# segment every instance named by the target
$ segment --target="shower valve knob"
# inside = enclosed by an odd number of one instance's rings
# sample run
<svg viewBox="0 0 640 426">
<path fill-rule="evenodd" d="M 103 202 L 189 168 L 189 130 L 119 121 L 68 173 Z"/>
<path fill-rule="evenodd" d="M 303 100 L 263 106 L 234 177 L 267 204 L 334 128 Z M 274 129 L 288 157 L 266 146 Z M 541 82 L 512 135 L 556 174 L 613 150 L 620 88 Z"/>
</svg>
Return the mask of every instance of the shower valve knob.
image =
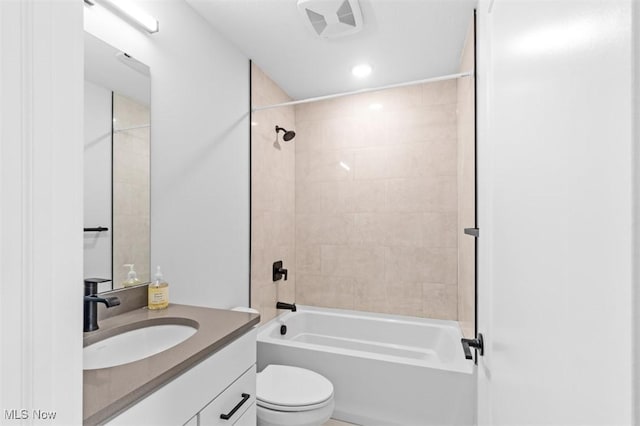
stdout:
<svg viewBox="0 0 640 426">
<path fill-rule="evenodd" d="M 283 277 L 285 281 L 286 281 L 288 277 L 288 270 L 283 268 L 283 262 L 281 261 L 277 261 L 273 263 L 272 270 L 272 280 L 275 282 L 281 280 Z"/>
</svg>

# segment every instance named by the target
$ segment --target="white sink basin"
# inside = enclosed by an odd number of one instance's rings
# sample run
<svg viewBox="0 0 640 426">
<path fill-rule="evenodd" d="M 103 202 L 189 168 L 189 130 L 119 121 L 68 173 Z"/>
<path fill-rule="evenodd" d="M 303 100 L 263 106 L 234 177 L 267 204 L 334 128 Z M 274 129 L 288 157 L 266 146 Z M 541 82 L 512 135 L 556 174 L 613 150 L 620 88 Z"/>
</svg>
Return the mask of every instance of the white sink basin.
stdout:
<svg viewBox="0 0 640 426">
<path fill-rule="evenodd" d="M 166 350 L 182 342 L 197 332 L 197 328 L 186 325 L 164 324 L 144 327 L 119 334 L 84 347 L 83 354 L 83 369 L 88 370 L 112 367 L 132 362 L 146 358 Z"/>
</svg>

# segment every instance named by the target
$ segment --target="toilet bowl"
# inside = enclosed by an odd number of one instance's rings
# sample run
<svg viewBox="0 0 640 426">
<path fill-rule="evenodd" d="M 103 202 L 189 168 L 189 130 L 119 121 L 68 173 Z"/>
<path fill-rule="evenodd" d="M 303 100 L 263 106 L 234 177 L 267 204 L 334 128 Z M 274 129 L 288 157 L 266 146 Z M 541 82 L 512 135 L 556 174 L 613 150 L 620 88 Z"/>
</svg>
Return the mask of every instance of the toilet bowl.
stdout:
<svg viewBox="0 0 640 426">
<path fill-rule="evenodd" d="M 281 365 L 268 365 L 263 371 L 257 374 L 257 388 L 256 393 L 258 426 L 319 426 L 329 420 L 334 410 L 334 395 L 332 383 L 321 375 L 309 370 L 297 367 Z"/>
</svg>

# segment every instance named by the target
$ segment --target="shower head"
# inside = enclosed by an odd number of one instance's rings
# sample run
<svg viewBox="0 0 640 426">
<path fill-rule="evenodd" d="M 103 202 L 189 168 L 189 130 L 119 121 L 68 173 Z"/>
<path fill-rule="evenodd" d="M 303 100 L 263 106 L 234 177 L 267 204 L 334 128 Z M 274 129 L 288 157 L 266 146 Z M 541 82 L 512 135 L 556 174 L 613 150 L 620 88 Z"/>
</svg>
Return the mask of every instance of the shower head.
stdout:
<svg viewBox="0 0 640 426">
<path fill-rule="evenodd" d="M 276 125 L 275 129 L 277 133 L 281 131 L 285 132 L 284 133 L 283 140 L 285 141 L 289 141 L 295 138 L 295 134 L 296 135 L 294 131 L 288 131 L 285 129 Z"/>
</svg>

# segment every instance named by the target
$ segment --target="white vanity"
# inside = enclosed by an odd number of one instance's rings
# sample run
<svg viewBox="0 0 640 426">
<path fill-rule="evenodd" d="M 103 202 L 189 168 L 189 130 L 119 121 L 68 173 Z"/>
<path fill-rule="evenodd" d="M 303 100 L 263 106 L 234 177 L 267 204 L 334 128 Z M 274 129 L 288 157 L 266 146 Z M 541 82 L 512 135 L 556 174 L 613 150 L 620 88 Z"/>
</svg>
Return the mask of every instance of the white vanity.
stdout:
<svg viewBox="0 0 640 426">
<path fill-rule="evenodd" d="M 197 323 L 198 331 L 183 342 L 155 355 L 129 363 L 106 368 L 84 370 L 84 424 L 133 425 L 256 425 L 255 391 L 256 387 L 256 330 L 253 326 L 259 322 L 259 315 L 223 310 L 181 305 L 171 305 L 167 310 L 153 312 L 143 308 L 102 320 L 99 331 L 85 333 L 85 345 L 137 328 L 182 322 Z"/>
<path fill-rule="evenodd" d="M 255 331 L 251 331 L 246 334 L 147 397 L 107 423 L 109 425 L 175 425 L 186 424 L 190 426 L 205 425 L 256 425 L 255 391 L 256 387 L 256 340 Z M 229 414 L 237 405 L 238 409 L 227 419 L 222 419 L 221 415 Z M 245 401 L 243 394 L 250 396 Z"/>
</svg>

